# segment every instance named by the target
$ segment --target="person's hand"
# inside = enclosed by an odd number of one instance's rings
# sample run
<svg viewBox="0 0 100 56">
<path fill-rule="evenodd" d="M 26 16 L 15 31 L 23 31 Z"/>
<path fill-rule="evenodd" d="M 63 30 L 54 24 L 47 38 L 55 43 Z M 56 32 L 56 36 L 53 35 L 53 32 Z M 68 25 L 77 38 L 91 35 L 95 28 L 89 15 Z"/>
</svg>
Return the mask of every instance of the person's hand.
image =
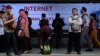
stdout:
<svg viewBox="0 0 100 56">
<path fill-rule="evenodd" d="M 0 27 L 3 27 L 1 24 Z"/>
<path fill-rule="evenodd" d="M 84 31 L 84 28 L 82 28 L 82 31 Z"/>
<path fill-rule="evenodd" d="M 52 37 L 48 37 L 49 41 L 51 38 Z"/>
<path fill-rule="evenodd" d="M 93 29 L 94 31 L 98 33 L 98 30 L 97 29 Z"/>
</svg>

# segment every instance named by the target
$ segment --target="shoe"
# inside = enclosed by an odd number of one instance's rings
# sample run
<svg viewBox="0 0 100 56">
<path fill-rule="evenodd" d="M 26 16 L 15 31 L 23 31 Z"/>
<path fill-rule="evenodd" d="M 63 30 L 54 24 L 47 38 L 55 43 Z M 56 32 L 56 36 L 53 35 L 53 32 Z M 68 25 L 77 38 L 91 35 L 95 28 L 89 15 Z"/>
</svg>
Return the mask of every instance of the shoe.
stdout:
<svg viewBox="0 0 100 56">
<path fill-rule="evenodd" d="M 27 54 L 29 52 L 27 50 L 23 52 L 23 54 Z"/>
<path fill-rule="evenodd" d="M 71 52 L 67 52 L 66 54 L 71 54 Z"/>
<path fill-rule="evenodd" d="M 20 53 L 18 52 L 16 53 L 14 54 L 16 55 L 20 55 Z"/>
<path fill-rule="evenodd" d="M 81 52 L 77 52 L 77 54 L 81 54 Z"/>
<path fill-rule="evenodd" d="M 20 49 L 19 53 L 23 53 L 22 49 L 21 51 Z"/>
<path fill-rule="evenodd" d="M 93 49 L 86 49 L 88 50 L 84 50 L 87 51 L 93 51 Z"/>
<path fill-rule="evenodd" d="M 7 56 L 11 56 L 11 53 L 7 53 Z"/>
</svg>

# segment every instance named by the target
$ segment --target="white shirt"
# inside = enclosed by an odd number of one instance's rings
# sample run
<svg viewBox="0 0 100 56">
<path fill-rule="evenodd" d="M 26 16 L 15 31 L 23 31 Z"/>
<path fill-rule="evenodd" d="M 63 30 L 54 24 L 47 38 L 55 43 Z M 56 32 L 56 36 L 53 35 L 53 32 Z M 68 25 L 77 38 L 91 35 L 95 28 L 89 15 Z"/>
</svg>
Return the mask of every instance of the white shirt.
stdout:
<svg viewBox="0 0 100 56">
<path fill-rule="evenodd" d="M 3 25 L 3 21 L 0 17 L 0 35 L 4 35 L 4 29 Z"/>
<path fill-rule="evenodd" d="M 77 14 L 76 16 L 72 16 L 74 18 L 78 18 L 78 22 L 77 20 L 72 20 L 71 16 L 69 18 L 69 32 L 72 32 L 71 27 L 70 23 L 71 24 L 74 23 L 74 24 L 82 26 L 80 25 L 82 25 L 82 21 L 81 16 L 80 18 Z M 81 32 L 81 29 L 78 31 L 76 32 Z"/>
</svg>

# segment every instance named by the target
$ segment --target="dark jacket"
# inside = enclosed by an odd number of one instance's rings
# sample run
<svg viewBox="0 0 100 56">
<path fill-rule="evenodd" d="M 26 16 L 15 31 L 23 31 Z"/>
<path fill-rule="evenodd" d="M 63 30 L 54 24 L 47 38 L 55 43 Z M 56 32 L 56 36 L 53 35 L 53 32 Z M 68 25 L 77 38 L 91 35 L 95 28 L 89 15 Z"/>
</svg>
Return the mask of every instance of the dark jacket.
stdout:
<svg viewBox="0 0 100 56">
<path fill-rule="evenodd" d="M 49 26 L 49 21 L 46 19 L 42 19 L 42 21 L 41 19 L 39 23 L 40 27 L 43 27 L 45 25 Z"/>
<path fill-rule="evenodd" d="M 21 30 L 20 29 L 20 15 L 18 18 L 16 30 L 17 31 Z M 30 17 L 28 17 L 29 25 L 29 32 L 32 30 L 31 25 L 32 25 L 32 21 Z"/>
<path fill-rule="evenodd" d="M 56 18 L 53 20 L 52 27 L 54 27 L 54 31 L 62 31 L 62 27 L 64 26 L 64 22 L 62 18 Z"/>
</svg>

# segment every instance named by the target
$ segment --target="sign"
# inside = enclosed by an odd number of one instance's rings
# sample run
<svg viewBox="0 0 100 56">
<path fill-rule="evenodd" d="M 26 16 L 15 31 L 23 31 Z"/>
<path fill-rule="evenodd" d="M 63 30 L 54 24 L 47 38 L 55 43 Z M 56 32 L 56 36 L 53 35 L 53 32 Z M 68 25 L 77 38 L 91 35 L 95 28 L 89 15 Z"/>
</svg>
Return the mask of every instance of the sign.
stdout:
<svg viewBox="0 0 100 56">
<path fill-rule="evenodd" d="M 78 10 L 78 15 L 81 16 L 80 9 L 81 11 L 81 7 L 86 7 L 87 9 L 88 16 L 89 14 L 94 12 L 95 13 L 99 11 L 100 11 L 100 4 L 98 3 L 75 3 L 77 4 L 73 3 L 75 4 L 69 3 L 63 3 L 65 4 L 61 3 L 55 3 L 57 4 L 53 3 L 49 4 L 51 3 L 47 4 L 46 2 L 45 4 L 41 3 L 36 3 L 30 4 L 26 3 L 22 4 L 18 3 L 20 4 L 16 3 L 18 4 L 8 4 L 11 5 L 13 8 L 12 12 L 16 18 L 16 22 L 17 21 L 19 14 L 18 15 L 19 9 L 24 9 L 28 11 L 29 13 L 29 17 L 31 17 L 32 21 L 32 28 L 35 29 L 35 30 L 41 28 L 39 26 L 39 22 L 41 19 L 41 14 L 44 13 L 45 13 L 47 18 L 49 21 L 50 26 L 53 30 L 52 26 L 52 22 L 55 18 L 55 14 L 58 13 L 60 13 L 62 18 L 63 18 L 63 19 L 65 23 L 65 27 L 64 25 L 63 30 L 68 30 L 68 20 L 69 16 L 73 15 L 72 14 L 72 8 L 77 8 Z M 2 5 L 9 5 L 7 4 L 0 4 L 0 5 L 2 9 Z"/>
</svg>

